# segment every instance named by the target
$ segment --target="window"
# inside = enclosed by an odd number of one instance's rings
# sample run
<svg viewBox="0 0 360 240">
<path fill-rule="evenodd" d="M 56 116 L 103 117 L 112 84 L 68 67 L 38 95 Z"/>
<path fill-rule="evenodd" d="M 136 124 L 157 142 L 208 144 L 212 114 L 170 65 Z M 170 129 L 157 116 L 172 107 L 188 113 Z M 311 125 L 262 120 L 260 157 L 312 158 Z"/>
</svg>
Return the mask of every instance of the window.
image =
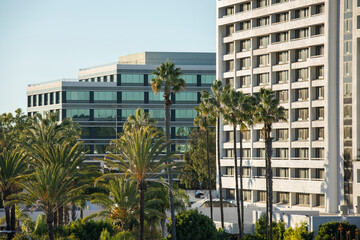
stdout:
<svg viewBox="0 0 360 240">
<path fill-rule="evenodd" d="M 242 12 L 251 10 L 251 3 L 249 2 L 245 2 L 247 3 L 243 3 L 239 5 L 239 12 Z"/>
<path fill-rule="evenodd" d="M 186 120 L 190 119 L 194 119 L 197 115 L 196 111 L 191 109 L 178 109 L 176 110 L 175 119 L 177 120 L 186 119 Z"/>
<path fill-rule="evenodd" d="M 54 104 L 54 94 L 52 91 L 50 94 L 50 105 Z"/>
<path fill-rule="evenodd" d="M 288 41 L 288 32 L 282 32 L 280 33 L 276 33 L 275 38 L 275 42 L 284 42 Z"/>
<path fill-rule="evenodd" d="M 297 89 L 295 90 L 296 92 L 296 96 L 298 101 L 304 101 L 308 100 L 308 89 Z"/>
<path fill-rule="evenodd" d="M 263 37 L 258 37 L 258 48 L 266 48 L 269 44 L 269 36 L 261 36 Z"/>
<path fill-rule="evenodd" d="M 150 117 L 158 120 L 163 120 L 165 116 L 165 112 L 164 109 L 149 109 L 149 111 Z"/>
<path fill-rule="evenodd" d="M 232 35 L 234 32 L 234 26 L 232 23 L 231 25 L 227 25 L 225 28 L 225 37 L 232 36 Z"/>
<path fill-rule="evenodd" d="M 251 40 L 249 39 L 245 39 L 247 40 L 241 40 L 240 42 L 240 46 L 241 50 L 239 50 L 243 52 L 245 51 L 249 51 L 251 48 Z"/>
<path fill-rule="evenodd" d="M 258 85 L 265 85 L 269 84 L 269 73 L 265 73 L 261 74 L 258 74 Z"/>
<path fill-rule="evenodd" d="M 316 90 L 316 99 L 324 99 L 324 87 L 317 87 L 315 88 Z"/>
<path fill-rule="evenodd" d="M 304 120 L 308 120 L 309 116 L 309 112 L 307 108 L 302 108 L 304 109 L 296 109 L 295 111 L 297 120 L 300 121 Z"/>
<path fill-rule="evenodd" d="M 324 119 L 324 108 L 323 107 L 320 107 L 316 108 L 316 114 L 317 120 L 321 120 Z"/>
<path fill-rule="evenodd" d="M 90 110 L 88 109 L 67 109 L 66 112 L 66 117 L 69 118 L 73 118 L 75 120 L 84 120 L 82 121 L 90 120 Z"/>
<path fill-rule="evenodd" d="M 314 56 L 323 56 L 324 54 L 324 46 L 322 45 L 317 45 L 319 46 L 315 46 L 315 52 Z"/>
<path fill-rule="evenodd" d="M 263 148 L 261 149 L 256 149 L 257 151 L 257 156 L 261 158 L 265 158 L 266 154 L 265 153 L 265 149 Z"/>
<path fill-rule="evenodd" d="M 309 177 L 309 169 L 305 168 L 298 168 L 296 169 L 295 170 L 295 178 L 308 179 Z"/>
<path fill-rule="evenodd" d="M 122 74 L 121 77 L 121 84 L 138 85 L 143 85 L 144 83 L 144 75 L 142 74 Z"/>
<path fill-rule="evenodd" d="M 320 5 L 316 5 L 315 8 L 315 13 L 313 14 L 320 14 L 325 12 L 325 5 L 323 4 L 318 4 Z"/>
<path fill-rule="evenodd" d="M 352 97 L 352 84 L 350 83 L 345 83 L 344 86 L 344 97 Z"/>
<path fill-rule="evenodd" d="M 277 53 L 277 64 L 283 64 L 288 63 L 288 53 L 287 51 L 285 52 L 281 52 Z"/>
<path fill-rule="evenodd" d="M 55 103 L 58 104 L 60 103 L 60 92 L 59 91 L 55 93 Z"/>
<path fill-rule="evenodd" d="M 116 121 L 117 114 L 117 110 L 115 109 L 94 109 L 94 120 L 97 121 Z"/>
<path fill-rule="evenodd" d="M 265 7 L 269 5 L 269 0 L 257 0 L 257 5 L 256 5 L 258 8 Z"/>
<path fill-rule="evenodd" d="M 107 101 L 116 102 L 117 100 L 117 92 L 94 92 L 94 100 L 95 102 L 100 101 Z"/>
<path fill-rule="evenodd" d="M 216 79 L 216 76 L 214 75 L 201 75 L 201 83 L 204 84 L 211 84 L 211 86 Z"/>
<path fill-rule="evenodd" d="M 122 114 L 121 119 L 122 121 L 126 121 L 129 116 L 132 115 L 136 115 L 136 113 L 137 109 L 122 109 L 121 114 Z"/>
<path fill-rule="evenodd" d="M 50 94 L 46 93 L 44 95 L 44 105 L 48 105 L 48 95 Z"/>
<path fill-rule="evenodd" d="M 277 202 L 281 204 L 288 204 L 290 200 L 290 195 L 289 193 L 281 192 L 277 192 L 276 194 Z"/>
<path fill-rule="evenodd" d="M 225 52 L 226 54 L 230 54 L 234 53 L 234 42 L 229 42 L 231 43 L 226 43 L 225 46 Z"/>
<path fill-rule="evenodd" d="M 287 159 L 289 156 L 289 150 L 286 148 L 278 148 L 280 149 L 276 149 L 276 157 L 282 159 Z"/>
<path fill-rule="evenodd" d="M 266 200 L 266 191 L 257 191 L 257 198 L 259 202 L 265 202 Z"/>
<path fill-rule="evenodd" d="M 324 77 L 324 66 L 318 66 L 315 68 L 316 74 L 316 79 L 323 79 Z"/>
<path fill-rule="evenodd" d="M 350 40 L 348 41 L 344 41 L 344 54 L 347 55 L 351 54 L 352 52 L 352 41 Z"/>
<path fill-rule="evenodd" d="M 198 93 L 196 92 L 188 92 L 184 91 L 182 92 L 178 92 L 175 96 L 176 102 L 194 102 L 196 103 L 198 99 Z"/>
<path fill-rule="evenodd" d="M 275 23 L 277 23 L 284 22 L 289 20 L 288 12 L 283 12 L 285 13 L 280 13 L 275 15 Z"/>
<path fill-rule="evenodd" d="M 343 1 L 345 2 L 345 11 L 351 11 L 352 9 L 352 0 L 347 0 Z"/>
<path fill-rule="evenodd" d="M 90 92 L 80 91 L 67 91 L 66 94 L 66 100 L 69 101 L 89 101 L 90 99 Z M 59 92 L 59 96 L 60 98 L 60 94 Z"/>
<path fill-rule="evenodd" d="M 316 139 L 319 140 L 324 140 L 324 128 L 316 128 Z"/>
<path fill-rule="evenodd" d="M 93 130 L 94 134 L 94 138 L 99 139 L 114 139 L 116 135 L 115 128 L 111 127 L 94 127 Z"/>
<path fill-rule="evenodd" d="M 301 29 L 296 29 L 295 32 L 295 39 L 299 39 L 306 38 L 310 35 L 308 35 L 309 33 L 309 29 L 307 28 L 303 28 Z"/>
<path fill-rule="evenodd" d="M 233 189 L 226 189 L 226 198 L 229 199 L 235 199 L 235 190 Z"/>
<path fill-rule="evenodd" d="M 250 141 L 251 137 L 251 133 L 250 130 L 246 130 L 242 132 L 242 140 L 245 141 Z"/>
<path fill-rule="evenodd" d="M 344 76 L 351 76 L 352 72 L 352 62 L 344 62 Z"/>
<path fill-rule="evenodd" d="M 175 138 L 180 139 L 186 139 L 189 135 L 193 129 L 192 127 L 175 127 Z M 164 118 L 164 115 L 163 116 Z"/>
<path fill-rule="evenodd" d="M 267 17 L 263 17 L 259 18 L 256 19 L 256 24 L 258 27 L 263 26 L 269 25 L 269 21 L 270 19 L 268 15 Z"/>
<path fill-rule="evenodd" d="M 352 117 L 352 105 L 344 105 L 344 118 L 347 119 L 351 119 Z"/>
<path fill-rule="evenodd" d="M 325 195 L 321 194 L 316 194 L 316 199 L 315 206 L 320 207 L 324 207 L 325 205 Z"/>
<path fill-rule="evenodd" d="M 150 93 L 149 91 L 149 103 L 160 102 L 164 101 L 164 99 L 163 94 L 165 93 L 161 92 L 155 93 L 151 91 Z"/>
<path fill-rule="evenodd" d="M 278 92 L 278 97 L 280 101 L 280 103 L 287 102 L 288 102 L 288 90 L 283 90 Z"/>
<path fill-rule="evenodd" d="M 125 102 L 144 102 L 144 92 L 122 92 L 122 101 Z"/>
<path fill-rule="evenodd" d="M 225 131 L 226 142 L 233 142 L 234 138 L 233 140 L 234 133 L 233 135 L 233 131 L 227 131 L 226 133 Z"/>
<path fill-rule="evenodd" d="M 296 148 L 295 151 L 295 157 L 300 159 L 305 160 L 309 158 L 309 149 L 307 148 Z"/>
<path fill-rule="evenodd" d="M 351 138 L 352 140 L 352 127 L 348 126 L 345 126 L 344 129 L 344 139 L 350 140 Z"/>
<path fill-rule="evenodd" d="M 303 48 L 305 49 L 300 49 L 296 50 L 297 61 L 306 61 L 308 57 L 308 48 Z"/>
<path fill-rule="evenodd" d="M 263 55 L 258 56 L 258 60 L 259 66 L 260 67 L 268 66 L 269 64 L 269 55 L 267 54 Z"/>
<path fill-rule="evenodd" d="M 320 169 L 318 168 L 314 170 L 315 174 L 314 178 L 317 179 L 324 179 L 325 177 L 325 173 L 324 169 Z"/>
<path fill-rule="evenodd" d="M 314 28 L 314 35 L 322 35 L 324 34 L 324 30 L 325 30 L 323 23 L 322 25 L 316 25 Z"/>
<path fill-rule="evenodd" d="M 278 139 L 279 141 L 288 140 L 289 135 L 288 134 L 288 129 L 278 129 L 277 132 Z"/>
<path fill-rule="evenodd" d="M 251 168 L 249 167 L 243 167 L 243 177 L 247 178 L 251 177 Z"/>
<path fill-rule="evenodd" d="M 247 30 L 251 28 L 251 24 L 250 20 L 248 21 L 239 22 L 238 27 L 238 31 L 240 31 Z"/>
<path fill-rule="evenodd" d="M 279 178 L 288 178 L 289 176 L 289 169 L 287 168 L 276 168 L 275 172 L 275 176 Z"/>
<path fill-rule="evenodd" d="M 234 61 L 232 60 L 228 61 L 226 61 L 225 64 L 225 71 L 228 72 L 235 70 L 234 69 Z"/>
<path fill-rule="evenodd" d="M 294 14 L 294 18 L 297 19 L 304 18 L 309 16 L 309 8 L 302 8 L 304 9 L 299 9 L 295 10 Z"/>
<path fill-rule="evenodd" d="M 249 69 L 251 66 L 251 58 L 249 57 L 245 57 L 247 58 L 241 58 L 240 61 L 240 68 L 243 69 Z"/>
<path fill-rule="evenodd" d="M 325 149 L 323 148 L 315 148 L 315 158 L 322 159 L 326 158 L 325 157 Z"/>
<path fill-rule="evenodd" d="M 197 84 L 197 75 L 182 75 L 181 77 L 183 78 L 187 85 L 188 84 Z"/>
<path fill-rule="evenodd" d="M 266 175 L 266 168 L 262 167 L 255 168 L 257 169 L 257 177 L 265 177 Z"/>
<path fill-rule="evenodd" d="M 243 190 L 243 200 L 246 201 L 251 201 L 251 191 L 249 190 Z"/>
<path fill-rule="evenodd" d="M 307 128 L 298 128 L 300 129 L 296 129 L 295 134 L 296 132 L 296 139 L 299 140 L 308 140 L 309 136 L 309 132 Z"/>
<path fill-rule="evenodd" d="M 227 167 L 225 168 L 226 174 L 224 175 L 229 176 L 234 176 L 234 167 Z"/>
<path fill-rule="evenodd" d="M 246 87 L 250 87 L 251 85 L 251 76 L 241 76 L 240 79 L 240 83 L 242 88 Z"/>
<path fill-rule="evenodd" d="M 225 16 L 233 15 L 234 13 L 234 7 L 232 6 L 230 7 L 226 7 L 225 10 Z"/>
<path fill-rule="evenodd" d="M 310 196 L 309 194 L 297 193 L 296 194 L 296 204 L 307 206 L 310 204 Z"/>
</svg>

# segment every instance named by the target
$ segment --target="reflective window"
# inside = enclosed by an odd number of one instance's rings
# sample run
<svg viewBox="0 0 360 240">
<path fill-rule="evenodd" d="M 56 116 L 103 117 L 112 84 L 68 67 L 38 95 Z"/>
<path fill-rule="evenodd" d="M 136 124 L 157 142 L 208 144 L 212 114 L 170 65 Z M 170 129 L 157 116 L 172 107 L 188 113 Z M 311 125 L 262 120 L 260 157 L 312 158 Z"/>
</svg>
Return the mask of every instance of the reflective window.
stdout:
<svg viewBox="0 0 360 240">
<path fill-rule="evenodd" d="M 149 102 L 155 102 L 164 101 L 163 92 L 156 93 L 156 94 L 153 92 L 149 92 Z"/>
<path fill-rule="evenodd" d="M 116 102 L 117 100 L 117 92 L 94 92 L 94 101 L 112 101 Z"/>
<path fill-rule="evenodd" d="M 136 115 L 136 110 L 138 109 L 122 109 L 122 115 L 121 120 L 127 120 L 127 117 L 131 115 Z"/>
<path fill-rule="evenodd" d="M 88 109 L 67 109 L 66 112 L 66 117 L 69 118 L 73 118 L 75 120 L 89 120 L 90 118 L 90 110 Z"/>
<path fill-rule="evenodd" d="M 193 127 L 175 127 L 175 138 L 187 138 L 193 129 Z"/>
<path fill-rule="evenodd" d="M 176 144 L 175 147 L 175 151 L 182 153 L 184 153 L 190 150 L 190 146 L 186 144 Z"/>
<path fill-rule="evenodd" d="M 198 98 L 198 96 L 197 92 L 180 92 L 178 93 L 177 93 L 175 98 L 177 102 L 183 102 L 181 101 L 188 102 L 197 102 Z"/>
<path fill-rule="evenodd" d="M 80 91 L 67 91 L 66 94 L 66 99 L 69 101 L 89 101 L 90 99 L 90 92 Z"/>
<path fill-rule="evenodd" d="M 94 109 L 94 120 L 102 120 L 115 121 L 116 119 L 117 110 L 115 109 Z"/>
<path fill-rule="evenodd" d="M 182 75 L 181 77 L 185 80 L 186 84 L 197 84 L 197 75 Z"/>
<path fill-rule="evenodd" d="M 108 145 L 94 145 L 94 154 L 101 154 L 110 153 L 110 151 L 107 151 L 107 149 Z"/>
<path fill-rule="evenodd" d="M 123 103 L 125 101 L 142 101 L 143 103 L 144 99 L 144 92 L 122 92 L 122 99 Z"/>
<path fill-rule="evenodd" d="M 201 84 L 213 84 L 216 78 L 216 76 L 214 75 L 201 75 Z"/>
<path fill-rule="evenodd" d="M 175 118 L 176 120 L 185 119 L 194 119 L 197 115 L 196 111 L 191 109 L 189 110 L 190 109 L 185 109 L 183 110 L 176 110 Z"/>
<path fill-rule="evenodd" d="M 85 139 L 90 138 L 90 128 L 88 127 L 81 127 L 81 135 L 80 133 L 81 138 Z"/>
<path fill-rule="evenodd" d="M 122 74 L 121 77 L 121 83 L 124 84 L 135 84 L 139 85 L 140 84 L 144 84 L 144 75 L 136 74 Z"/>
<path fill-rule="evenodd" d="M 156 119 L 164 119 L 165 115 L 165 113 L 164 109 L 149 109 L 150 117 Z"/>
<path fill-rule="evenodd" d="M 94 127 L 94 138 L 103 139 L 114 139 L 116 134 L 115 133 L 115 128 L 109 127 Z"/>
</svg>

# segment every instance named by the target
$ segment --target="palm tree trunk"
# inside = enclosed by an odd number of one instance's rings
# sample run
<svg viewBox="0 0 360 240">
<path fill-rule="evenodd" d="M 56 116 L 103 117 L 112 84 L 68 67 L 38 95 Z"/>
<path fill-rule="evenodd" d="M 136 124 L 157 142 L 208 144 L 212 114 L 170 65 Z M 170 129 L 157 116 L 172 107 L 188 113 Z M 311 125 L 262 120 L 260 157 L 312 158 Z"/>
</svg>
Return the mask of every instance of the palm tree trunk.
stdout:
<svg viewBox="0 0 360 240">
<path fill-rule="evenodd" d="M 57 212 L 57 216 L 58 220 L 57 221 L 58 225 L 63 225 L 63 206 L 62 206 L 58 208 Z"/>
<path fill-rule="evenodd" d="M 53 224 L 54 218 L 54 214 L 52 210 L 50 210 L 50 211 L 46 213 L 46 222 L 47 220 L 48 230 L 49 240 L 54 240 L 54 233 Z"/>
<path fill-rule="evenodd" d="M 233 128 L 233 137 L 234 143 L 233 141 L 234 151 L 234 164 L 235 172 L 234 176 L 235 182 L 235 193 L 236 197 L 237 213 L 238 222 L 239 234 L 240 237 L 241 233 L 241 223 L 240 212 L 239 195 L 238 177 L 237 160 L 236 143 L 236 125 L 234 125 Z"/>
<path fill-rule="evenodd" d="M 208 187 L 209 191 L 210 205 L 210 211 L 211 219 L 213 222 L 213 204 L 212 200 L 211 185 L 211 172 L 210 165 L 209 148 L 209 132 L 207 128 L 206 131 L 206 138 L 207 152 L 207 156 L 208 172 Z"/>
<path fill-rule="evenodd" d="M 11 225 L 10 227 L 11 231 L 15 231 L 9 234 L 11 238 L 11 240 L 14 236 L 16 228 L 16 209 L 15 205 L 13 205 L 9 208 L 11 209 L 10 212 L 11 217 L 10 220 Z"/>
<path fill-rule="evenodd" d="M 241 231 L 240 237 L 242 240 L 244 233 L 244 211 L 243 194 L 243 147 L 242 140 L 243 136 L 241 130 L 240 132 L 240 139 L 239 137 L 240 145 L 240 194 L 241 212 Z"/>
<path fill-rule="evenodd" d="M 175 216 L 175 211 L 174 200 L 173 196 L 172 191 L 171 191 L 173 187 L 172 170 L 170 166 L 168 169 L 168 179 L 170 187 L 169 194 L 170 205 L 171 221 L 171 232 L 172 240 L 176 240 Z M 168 140 L 169 142 L 170 140 L 170 109 L 172 102 L 171 104 L 170 96 L 170 92 L 167 92 L 167 87 L 165 87 L 164 95 L 165 103 L 165 126 L 166 136 Z M 170 145 L 168 145 L 167 148 L 167 153 L 170 153 L 171 149 Z"/>
<path fill-rule="evenodd" d="M 267 126 L 265 129 L 265 145 L 266 151 L 265 149 L 266 157 L 266 168 L 267 188 L 267 239 L 272 239 L 273 235 L 272 226 L 272 197 L 273 199 L 272 192 L 272 168 L 271 166 L 272 148 L 271 127 Z"/>
<path fill-rule="evenodd" d="M 55 211 L 54 214 L 54 218 L 53 216 L 54 220 L 53 225 L 56 226 L 58 225 L 58 211 Z"/>
<path fill-rule="evenodd" d="M 2 192 L 3 203 L 5 215 L 6 225 L 6 230 L 11 230 L 11 226 L 10 213 L 10 209 L 7 205 L 6 207 L 6 201 L 7 195 L 3 193 Z M 11 240 L 10 236 L 8 233 L 8 240 Z"/>
<path fill-rule="evenodd" d="M 84 208 L 80 207 L 80 219 L 84 218 L 83 217 L 83 209 Z"/>
<path fill-rule="evenodd" d="M 76 215 L 75 204 L 72 200 L 70 207 L 71 205 L 71 221 L 75 221 L 76 219 Z"/>
<path fill-rule="evenodd" d="M 139 182 L 138 185 L 139 192 L 140 198 L 140 238 L 138 239 L 143 240 L 144 238 L 144 216 L 145 200 L 145 196 L 144 196 L 146 189 L 146 182 Z"/>
<path fill-rule="evenodd" d="M 69 222 L 69 210 L 67 205 L 65 204 L 63 207 L 64 224 L 67 225 Z"/>
<path fill-rule="evenodd" d="M 216 133 L 217 141 L 217 160 L 218 166 L 219 190 L 220 206 L 221 224 L 221 225 L 224 230 L 224 220 L 223 205 L 222 186 L 221 166 L 220 153 L 220 117 L 217 117 L 216 123 L 217 129 L 217 135 Z"/>
<path fill-rule="evenodd" d="M 161 226 L 162 233 L 162 237 L 165 238 L 166 226 L 165 222 L 166 224 L 166 219 L 165 218 L 161 218 L 160 222 Z"/>
</svg>

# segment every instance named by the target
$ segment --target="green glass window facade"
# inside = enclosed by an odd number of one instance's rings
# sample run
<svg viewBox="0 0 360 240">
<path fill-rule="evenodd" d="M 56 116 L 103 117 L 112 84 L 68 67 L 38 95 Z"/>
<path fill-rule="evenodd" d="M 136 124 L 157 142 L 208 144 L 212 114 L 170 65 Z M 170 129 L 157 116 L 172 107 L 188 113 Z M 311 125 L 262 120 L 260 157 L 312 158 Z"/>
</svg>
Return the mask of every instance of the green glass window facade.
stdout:
<svg viewBox="0 0 360 240">
<path fill-rule="evenodd" d="M 125 121 L 126 119 L 127 121 L 127 117 L 131 115 L 136 115 L 136 110 L 138 109 L 122 109 L 122 115 L 121 120 Z"/>
<path fill-rule="evenodd" d="M 149 109 L 150 117 L 156 119 L 164 119 L 165 115 L 165 113 L 164 109 Z"/>
<path fill-rule="evenodd" d="M 190 146 L 186 144 L 176 144 L 175 147 L 175 151 L 182 153 L 185 153 L 189 151 L 190 150 Z"/>
<path fill-rule="evenodd" d="M 103 154 L 110 153 L 107 148 L 108 148 L 108 145 L 94 145 L 94 154 Z"/>
<path fill-rule="evenodd" d="M 88 127 L 81 127 L 81 135 L 80 135 L 82 139 L 86 139 L 90 138 L 90 128 Z"/>
<path fill-rule="evenodd" d="M 175 137 L 181 139 L 188 138 L 189 135 L 193 129 L 193 127 L 175 127 Z"/>
<path fill-rule="evenodd" d="M 67 101 L 89 101 L 90 99 L 90 92 L 82 91 L 67 91 L 66 93 L 66 97 Z"/>
<path fill-rule="evenodd" d="M 214 84 L 212 83 L 216 80 L 216 76 L 214 75 L 201 75 L 201 83 L 204 84 Z"/>
<path fill-rule="evenodd" d="M 175 96 L 176 102 L 194 102 L 196 103 L 198 99 L 198 95 L 197 92 L 177 92 Z"/>
<path fill-rule="evenodd" d="M 180 109 L 176 110 L 175 115 L 175 119 L 178 120 L 187 119 L 185 120 L 194 119 L 197 115 L 197 114 L 195 110 L 191 109 L 183 109 L 179 110 Z"/>
<path fill-rule="evenodd" d="M 66 112 L 66 117 L 69 118 L 73 118 L 75 120 L 89 120 L 90 118 L 90 110 L 88 109 L 67 109 Z"/>
<path fill-rule="evenodd" d="M 182 75 L 182 78 L 185 80 L 186 84 L 197 84 L 197 75 Z"/>
<path fill-rule="evenodd" d="M 94 92 L 94 101 L 109 101 L 116 102 L 117 100 L 117 92 Z"/>
<path fill-rule="evenodd" d="M 109 127 L 95 127 L 93 128 L 94 134 L 94 138 L 99 139 L 114 139 L 115 137 L 115 128 Z"/>
<path fill-rule="evenodd" d="M 115 109 L 94 109 L 94 120 L 103 121 L 115 121 L 116 119 L 117 110 Z"/>
<path fill-rule="evenodd" d="M 156 94 L 153 92 L 149 92 L 149 102 L 155 102 L 164 101 L 163 92 L 156 93 Z"/>
<path fill-rule="evenodd" d="M 124 84 L 135 84 L 137 85 L 144 84 L 144 75 L 136 74 L 122 74 L 121 77 L 121 83 Z"/>
<path fill-rule="evenodd" d="M 124 102 L 128 101 L 135 102 L 144 102 L 144 92 L 122 92 L 122 101 Z"/>
</svg>

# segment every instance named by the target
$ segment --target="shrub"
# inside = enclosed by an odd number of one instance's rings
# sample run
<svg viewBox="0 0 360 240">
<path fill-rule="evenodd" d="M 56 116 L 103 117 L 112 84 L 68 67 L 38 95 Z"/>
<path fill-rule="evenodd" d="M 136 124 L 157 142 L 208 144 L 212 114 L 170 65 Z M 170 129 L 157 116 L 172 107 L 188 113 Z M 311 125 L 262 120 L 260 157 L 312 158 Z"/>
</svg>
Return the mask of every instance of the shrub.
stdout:
<svg viewBox="0 0 360 240">
<path fill-rule="evenodd" d="M 305 222 L 303 222 L 298 226 L 297 224 L 294 229 L 291 227 L 287 228 L 284 234 L 284 240 L 312 240 L 313 238 L 313 232 L 308 232 L 307 226 Z"/>
<path fill-rule="evenodd" d="M 262 239 L 266 239 L 266 217 L 267 216 L 263 215 L 256 221 L 255 226 L 255 239 L 261 240 Z M 283 240 L 283 236 L 285 231 L 285 223 L 282 221 L 277 222 L 273 221 L 272 223 L 273 233 L 273 239 L 276 240 Z M 252 239 L 250 235 L 249 234 L 248 239 Z"/>
<path fill-rule="evenodd" d="M 101 234 L 99 240 L 136 240 L 131 232 L 123 231 L 118 233 L 114 236 L 111 236 L 109 232 L 105 229 L 104 229 Z"/>
<path fill-rule="evenodd" d="M 37 218 L 36 223 L 35 221 L 35 226 L 33 234 L 39 236 L 40 236 L 44 235 L 48 233 L 48 227 L 46 221 L 45 215 L 44 214 L 40 214 Z"/>
<path fill-rule="evenodd" d="M 346 237 L 347 233 L 351 239 L 355 239 L 355 237 L 356 225 L 352 225 L 347 222 L 336 222 L 332 221 L 332 222 L 325 223 L 319 226 L 319 230 L 315 238 L 315 240 L 325 240 L 340 239 L 340 232 L 343 238 L 343 239 L 347 239 Z"/>
<path fill-rule="evenodd" d="M 196 210 L 189 210 L 176 215 L 176 229 L 177 239 L 182 240 L 217 240 L 218 234 L 217 230 L 214 224 L 210 218 L 204 215 Z M 172 233 L 171 232 L 171 221 L 168 226 L 168 232 Z M 171 235 L 169 235 L 168 239 L 171 240 Z"/>
</svg>

